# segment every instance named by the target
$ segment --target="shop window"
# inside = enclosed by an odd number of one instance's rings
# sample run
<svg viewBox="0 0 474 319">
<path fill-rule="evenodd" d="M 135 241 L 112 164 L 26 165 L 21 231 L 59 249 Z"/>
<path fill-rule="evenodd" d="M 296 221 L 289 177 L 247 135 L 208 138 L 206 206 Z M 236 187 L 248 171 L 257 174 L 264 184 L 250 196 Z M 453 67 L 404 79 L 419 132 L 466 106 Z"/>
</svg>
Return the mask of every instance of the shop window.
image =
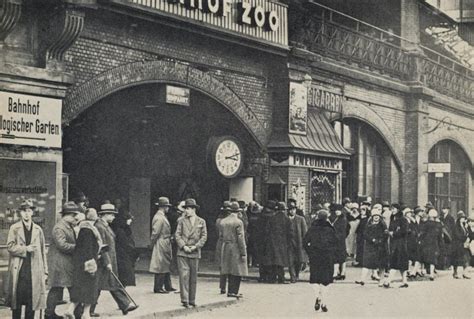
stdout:
<svg viewBox="0 0 474 319">
<path fill-rule="evenodd" d="M 469 169 L 469 161 L 467 157 L 459 146 L 453 142 L 449 141 L 442 141 L 433 146 L 429 153 L 429 163 L 451 163 L 451 173 L 443 173 L 442 177 L 436 177 L 434 173 L 430 173 L 428 177 L 428 193 L 429 199 L 439 211 L 444 205 L 449 205 L 453 214 L 460 210 L 467 210 L 467 188 Z"/>
</svg>

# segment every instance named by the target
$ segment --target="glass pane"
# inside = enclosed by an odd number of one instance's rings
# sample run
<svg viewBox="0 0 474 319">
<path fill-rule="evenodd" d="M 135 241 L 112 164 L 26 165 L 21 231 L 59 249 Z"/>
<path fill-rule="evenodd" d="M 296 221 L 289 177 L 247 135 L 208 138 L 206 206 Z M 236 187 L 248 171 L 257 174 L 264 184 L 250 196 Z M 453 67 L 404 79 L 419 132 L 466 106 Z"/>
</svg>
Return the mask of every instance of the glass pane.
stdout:
<svg viewBox="0 0 474 319">
<path fill-rule="evenodd" d="M 346 124 L 344 124 L 343 127 L 343 144 L 344 148 L 351 148 L 352 146 L 352 136 L 350 127 Z"/>
</svg>

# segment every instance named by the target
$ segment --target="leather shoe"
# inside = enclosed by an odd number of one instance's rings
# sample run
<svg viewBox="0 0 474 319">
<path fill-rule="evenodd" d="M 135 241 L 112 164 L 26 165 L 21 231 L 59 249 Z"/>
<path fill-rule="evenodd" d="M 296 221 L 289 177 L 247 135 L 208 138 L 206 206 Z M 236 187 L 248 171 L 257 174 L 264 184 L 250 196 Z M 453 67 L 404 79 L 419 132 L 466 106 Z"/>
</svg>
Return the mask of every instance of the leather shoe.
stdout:
<svg viewBox="0 0 474 319">
<path fill-rule="evenodd" d="M 99 317 L 101 316 L 97 313 L 93 312 L 88 315 L 91 317 Z"/>
<path fill-rule="evenodd" d="M 174 292 L 178 290 L 172 287 L 168 289 L 164 289 L 168 292 Z"/>
<path fill-rule="evenodd" d="M 238 299 L 243 297 L 243 295 L 241 294 L 228 293 L 227 296 L 230 297 L 236 298 Z"/>
<path fill-rule="evenodd" d="M 404 284 L 403 284 L 398 288 L 407 288 L 410 286 L 406 283 Z"/>
<path fill-rule="evenodd" d="M 190 305 L 186 302 L 181 302 L 182 306 L 186 308 L 190 307 L 188 306 Z"/>
<path fill-rule="evenodd" d="M 226 292 L 226 290 L 220 290 L 220 294 L 225 294 Z"/>
<path fill-rule="evenodd" d="M 189 305 L 193 307 L 197 307 L 196 303 L 193 303 L 189 302 Z"/>
<path fill-rule="evenodd" d="M 363 281 L 355 281 L 355 283 L 360 285 L 363 286 L 364 286 L 365 282 Z"/>
<path fill-rule="evenodd" d="M 123 315 L 127 315 L 128 313 L 133 311 L 137 309 L 138 307 L 138 306 L 131 304 L 129 304 L 127 308 L 123 310 L 122 311 Z"/>
<path fill-rule="evenodd" d="M 328 312 L 328 309 L 326 305 L 322 305 L 321 308 L 322 312 Z"/>
<path fill-rule="evenodd" d="M 158 289 L 160 290 L 154 290 L 154 293 L 164 294 L 168 294 L 170 292 L 163 289 Z"/>
<path fill-rule="evenodd" d="M 319 311 L 321 304 L 320 305 L 321 300 L 318 298 L 317 297 L 315 303 L 314 307 L 315 311 Z"/>
</svg>

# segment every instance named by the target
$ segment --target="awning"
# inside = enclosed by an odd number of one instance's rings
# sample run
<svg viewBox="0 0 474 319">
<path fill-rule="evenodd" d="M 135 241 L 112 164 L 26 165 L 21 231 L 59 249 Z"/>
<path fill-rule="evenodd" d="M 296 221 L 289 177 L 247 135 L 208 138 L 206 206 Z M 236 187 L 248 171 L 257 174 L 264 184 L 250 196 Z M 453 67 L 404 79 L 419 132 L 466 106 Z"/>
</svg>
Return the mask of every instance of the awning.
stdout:
<svg viewBox="0 0 474 319">
<path fill-rule="evenodd" d="M 349 159 L 350 153 L 344 149 L 339 140 L 334 129 L 323 113 L 317 110 L 308 110 L 307 133 L 306 135 L 301 135 L 285 133 L 277 133 L 273 135 L 268 146 L 268 151 L 271 153 L 280 153 L 284 152 L 293 153 L 300 153 L 320 156 L 333 157 L 343 159 Z"/>
</svg>

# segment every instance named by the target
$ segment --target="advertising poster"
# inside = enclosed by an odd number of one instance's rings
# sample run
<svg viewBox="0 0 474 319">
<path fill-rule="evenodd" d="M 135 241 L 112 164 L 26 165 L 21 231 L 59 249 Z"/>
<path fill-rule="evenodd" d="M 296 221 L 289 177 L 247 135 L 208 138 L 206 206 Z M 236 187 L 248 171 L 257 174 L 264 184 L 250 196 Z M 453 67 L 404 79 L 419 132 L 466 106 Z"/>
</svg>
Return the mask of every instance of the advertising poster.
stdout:
<svg viewBox="0 0 474 319">
<path fill-rule="evenodd" d="M 306 135 L 307 125 L 307 90 L 306 86 L 301 83 L 290 82 L 289 99 L 289 133 L 296 134 Z"/>
</svg>

